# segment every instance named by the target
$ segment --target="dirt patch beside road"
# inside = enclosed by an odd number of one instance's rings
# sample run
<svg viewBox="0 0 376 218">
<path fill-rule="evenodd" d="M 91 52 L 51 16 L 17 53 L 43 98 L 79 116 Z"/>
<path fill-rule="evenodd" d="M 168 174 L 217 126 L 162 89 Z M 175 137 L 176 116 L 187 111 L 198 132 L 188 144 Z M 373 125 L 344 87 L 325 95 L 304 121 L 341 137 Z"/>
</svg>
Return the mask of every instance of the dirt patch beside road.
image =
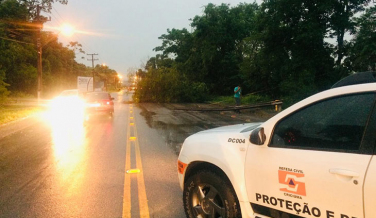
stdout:
<svg viewBox="0 0 376 218">
<path fill-rule="evenodd" d="M 150 128 L 153 128 L 160 132 L 160 134 L 164 136 L 167 145 L 171 147 L 176 153 L 178 156 L 182 144 L 188 136 L 203 130 L 222 126 L 254 122 L 262 122 L 276 114 L 272 107 L 268 108 L 242 110 L 240 114 L 228 110 L 224 111 L 208 111 L 204 109 L 217 109 L 219 105 L 203 104 L 163 104 L 141 103 L 136 106 L 142 109 L 141 115 L 144 116 Z M 202 111 L 196 111 L 201 108 L 205 110 Z M 178 109 L 185 109 L 183 110 L 176 110 Z"/>
</svg>

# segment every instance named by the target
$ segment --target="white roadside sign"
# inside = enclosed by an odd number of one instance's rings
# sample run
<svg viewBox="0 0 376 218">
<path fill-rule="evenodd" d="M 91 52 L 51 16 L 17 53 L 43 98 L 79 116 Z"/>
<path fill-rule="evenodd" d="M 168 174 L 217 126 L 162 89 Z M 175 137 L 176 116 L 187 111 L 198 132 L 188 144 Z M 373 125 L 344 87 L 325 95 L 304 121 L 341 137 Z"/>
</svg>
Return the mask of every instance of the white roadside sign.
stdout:
<svg viewBox="0 0 376 218">
<path fill-rule="evenodd" d="M 77 89 L 81 92 L 89 92 L 93 91 L 93 77 L 79 77 L 81 76 L 77 77 Z"/>
</svg>

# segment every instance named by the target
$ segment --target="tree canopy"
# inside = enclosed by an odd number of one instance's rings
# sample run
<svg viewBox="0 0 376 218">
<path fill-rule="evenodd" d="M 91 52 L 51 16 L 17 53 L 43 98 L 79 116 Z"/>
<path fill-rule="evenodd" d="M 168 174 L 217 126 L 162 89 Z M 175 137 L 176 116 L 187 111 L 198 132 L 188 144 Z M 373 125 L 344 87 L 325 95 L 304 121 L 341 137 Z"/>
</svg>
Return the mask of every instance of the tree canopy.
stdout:
<svg viewBox="0 0 376 218">
<path fill-rule="evenodd" d="M 268 0 L 259 5 L 255 3 L 243 3 L 233 7 L 227 4 L 216 5 L 210 4 L 205 6 L 202 15 L 198 15 L 191 19 L 191 30 L 183 29 L 168 29 L 166 34 L 161 35 L 162 44 L 153 50 L 161 53 L 148 61 L 144 70 L 144 79 L 136 93 L 139 101 L 179 101 L 202 100 L 211 95 L 231 95 L 233 89 L 236 85 L 241 84 L 245 93 L 259 93 L 275 99 L 283 99 L 294 102 L 314 93 L 328 88 L 339 79 L 355 71 L 375 70 L 375 64 L 375 19 L 375 7 L 366 7 L 370 0 Z M 193 94 L 196 98 L 186 98 L 185 93 L 189 93 L 194 84 L 200 84 L 199 87 L 204 87 Z M 165 86 L 169 87 L 174 96 L 160 96 L 159 89 Z M 366 12 L 359 17 L 359 12 Z M 172 80 L 176 81 L 168 85 Z M 351 39 L 353 33 L 355 37 Z"/>
<path fill-rule="evenodd" d="M 376 7 L 372 7 L 367 9 L 363 15 L 357 18 L 354 18 L 355 23 L 357 24 L 355 32 L 355 37 L 351 40 L 349 48 L 349 54 L 345 62 L 345 66 L 349 68 L 353 71 L 362 71 L 367 70 L 372 71 L 376 71 Z"/>
<path fill-rule="evenodd" d="M 7 95 L 12 94 L 16 95 L 18 94 L 35 96 L 37 92 L 37 56 L 36 37 L 37 27 L 35 22 L 36 10 L 36 6 L 39 5 L 43 11 L 49 12 L 53 3 L 56 2 L 66 4 L 67 0 L 0 0 L 0 101 L 4 100 Z M 80 43 L 76 42 L 71 42 L 65 46 L 58 41 L 58 35 L 47 31 L 42 31 L 41 34 L 43 75 L 42 79 L 43 89 L 43 97 L 50 97 L 65 89 L 77 88 L 77 76 L 91 76 L 96 69 L 92 69 L 82 64 L 75 62 L 76 54 L 84 52 Z M 99 79 L 104 80 L 114 77 L 113 71 L 107 67 L 106 74 L 98 73 Z"/>
</svg>

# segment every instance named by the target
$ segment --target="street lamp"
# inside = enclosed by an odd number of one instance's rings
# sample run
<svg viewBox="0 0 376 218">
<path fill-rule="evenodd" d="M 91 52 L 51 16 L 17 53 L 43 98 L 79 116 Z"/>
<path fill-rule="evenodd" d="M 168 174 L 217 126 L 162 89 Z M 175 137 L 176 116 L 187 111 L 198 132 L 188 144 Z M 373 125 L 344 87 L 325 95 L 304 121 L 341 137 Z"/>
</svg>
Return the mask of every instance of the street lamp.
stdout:
<svg viewBox="0 0 376 218">
<path fill-rule="evenodd" d="M 64 24 L 60 29 L 60 32 L 64 34 L 65 36 L 69 36 L 68 37 L 73 35 L 75 31 L 74 27 L 68 24 Z"/>
</svg>

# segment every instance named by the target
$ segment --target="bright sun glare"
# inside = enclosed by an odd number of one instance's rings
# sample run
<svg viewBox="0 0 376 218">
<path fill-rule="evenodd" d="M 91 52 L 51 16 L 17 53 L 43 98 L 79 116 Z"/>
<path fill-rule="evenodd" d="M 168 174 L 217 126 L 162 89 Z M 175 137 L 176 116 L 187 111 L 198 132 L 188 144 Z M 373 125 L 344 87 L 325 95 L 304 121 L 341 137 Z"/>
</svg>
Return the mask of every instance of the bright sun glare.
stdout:
<svg viewBox="0 0 376 218">
<path fill-rule="evenodd" d="M 73 27 L 71 25 L 65 24 L 61 27 L 61 31 L 64 35 L 68 36 L 72 36 L 73 35 L 75 31 Z"/>
</svg>

